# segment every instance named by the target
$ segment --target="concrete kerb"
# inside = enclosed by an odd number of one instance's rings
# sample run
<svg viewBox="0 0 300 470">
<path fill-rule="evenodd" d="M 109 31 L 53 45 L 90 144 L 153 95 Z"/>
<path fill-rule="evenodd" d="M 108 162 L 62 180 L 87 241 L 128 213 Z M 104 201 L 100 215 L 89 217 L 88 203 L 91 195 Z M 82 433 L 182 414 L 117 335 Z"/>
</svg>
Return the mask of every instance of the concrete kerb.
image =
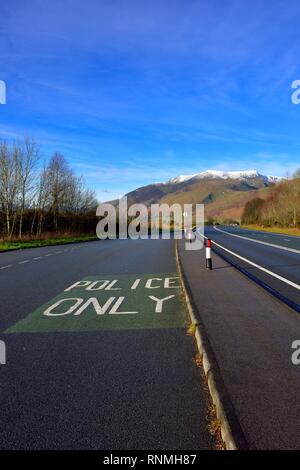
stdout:
<svg viewBox="0 0 300 470">
<path fill-rule="evenodd" d="M 235 413 L 234 408 L 222 378 L 214 352 L 211 346 L 198 312 L 198 319 L 196 316 L 197 309 L 194 303 L 191 291 L 187 282 L 183 271 L 178 249 L 178 241 L 176 240 L 175 246 L 176 260 L 180 278 L 191 321 L 196 326 L 195 337 L 197 347 L 202 358 L 203 367 L 207 380 L 209 390 L 213 403 L 216 408 L 217 417 L 220 422 L 221 430 L 221 435 L 227 450 L 245 450 L 249 448 L 239 422 Z"/>
</svg>

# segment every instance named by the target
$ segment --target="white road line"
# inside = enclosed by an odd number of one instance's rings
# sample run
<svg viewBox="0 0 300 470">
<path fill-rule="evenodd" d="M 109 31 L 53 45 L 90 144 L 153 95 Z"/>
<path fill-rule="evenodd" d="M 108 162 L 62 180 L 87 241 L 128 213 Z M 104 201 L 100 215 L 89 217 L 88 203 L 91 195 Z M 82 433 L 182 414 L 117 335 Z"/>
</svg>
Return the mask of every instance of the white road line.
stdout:
<svg viewBox="0 0 300 470">
<path fill-rule="evenodd" d="M 18 264 L 24 264 L 29 262 L 29 260 L 25 260 L 18 262 Z"/>
<path fill-rule="evenodd" d="M 33 260 L 37 260 L 41 259 L 41 256 L 40 256 L 33 258 Z"/>
<path fill-rule="evenodd" d="M 48 257 L 54 255 L 52 253 L 48 253 L 48 254 L 43 255 L 46 257 Z"/>
<path fill-rule="evenodd" d="M 5 265 L 7 266 L 0 267 L 1 271 L 3 269 L 6 269 L 12 267 L 12 265 Z"/>
<path fill-rule="evenodd" d="M 246 240 L 256 243 L 262 244 L 268 246 L 269 246 L 286 251 L 292 252 L 295 253 L 300 254 L 300 250 L 295 249 L 282 246 L 275 244 L 254 239 L 235 234 L 228 232 L 225 231 L 216 227 L 214 227 L 215 230 L 223 233 L 230 236 L 235 237 L 237 237 Z"/>
<path fill-rule="evenodd" d="M 226 248 L 214 241 L 213 240 L 213 245 L 214 245 L 220 248 L 238 258 L 245 262 L 262 271 L 266 273 L 295 288 L 300 291 L 300 285 L 297 284 L 261 266 L 253 262 L 248 259 L 243 257 L 232 251 Z M 204 236 L 199 232 L 198 231 L 199 235 Z M 209 237 L 203 236 L 207 239 Z"/>
<path fill-rule="evenodd" d="M 262 233 L 267 233 L 269 237 L 273 238 L 274 237 L 279 237 L 288 236 L 296 240 L 297 238 L 299 241 L 299 235 L 289 235 L 285 233 L 269 232 L 260 232 L 253 230 L 252 229 L 252 233 L 256 233 L 254 234 L 259 235 Z M 246 231 L 250 231 L 250 229 L 243 229 Z"/>
<path fill-rule="evenodd" d="M 54 253 L 59 254 L 63 253 L 63 251 L 57 251 Z"/>
</svg>

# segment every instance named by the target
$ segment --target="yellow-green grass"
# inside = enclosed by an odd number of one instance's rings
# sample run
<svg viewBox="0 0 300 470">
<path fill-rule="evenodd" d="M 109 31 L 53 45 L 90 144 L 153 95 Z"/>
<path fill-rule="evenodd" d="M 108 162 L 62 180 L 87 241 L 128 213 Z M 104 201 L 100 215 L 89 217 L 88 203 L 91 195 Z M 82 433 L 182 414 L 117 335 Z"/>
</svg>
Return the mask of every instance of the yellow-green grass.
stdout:
<svg viewBox="0 0 300 470">
<path fill-rule="evenodd" d="M 4 241 L 0 243 L 0 252 L 2 251 L 11 250 L 22 249 L 39 247 L 72 243 L 88 241 L 97 240 L 96 235 L 63 235 L 61 236 L 44 239 L 37 239 L 13 241 Z"/>
<path fill-rule="evenodd" d="M 266 198 L 268 194 L 269 188 L 261 188 L 257 190 L 241 191 L 232 190 L 229 182 L 221 182 L 218 180 L 210 180 L 202 184 L 196 183 L 192 185 L 185 191 L 180 191 L 166 195 L 160 201 L 160 203 L 166 203 L 170 205 L 174 203 L 178 203 L 182 205 L 188 203 L 193 204 L 205 202 L 205 216 L 220 220 L 232 218 L 236 220 L 240 220 L 247 202 L 256 197 Z M 210 194 L 213 197 L 211 202 L 208 198 Z"/>
<path fill-rule="evenodd" d="M 246 203 L 255 197 L 266 198 L 268 193 L 268 188 L 262 188 L 258 190 L 238 192 L 234 191 L 229 191 L 219 196 L 216 200 L 209 204 L 205 204 L 205 213 L 207 217 L 211 217 L 222 220 L 223 219 L 230 218 L 240 220 L 242 216 Z"/>
<path fill-rule="evenodd" d="M 277 227 L 263 227 L 259 225 L 252 224 L 250 225 L 241 225 L 241 228 L 266 232 L 290 235 L 300 236 L 300 229 L 298 228 L 293 228 L 287 227 L 288 228 Z"/>
</svg>

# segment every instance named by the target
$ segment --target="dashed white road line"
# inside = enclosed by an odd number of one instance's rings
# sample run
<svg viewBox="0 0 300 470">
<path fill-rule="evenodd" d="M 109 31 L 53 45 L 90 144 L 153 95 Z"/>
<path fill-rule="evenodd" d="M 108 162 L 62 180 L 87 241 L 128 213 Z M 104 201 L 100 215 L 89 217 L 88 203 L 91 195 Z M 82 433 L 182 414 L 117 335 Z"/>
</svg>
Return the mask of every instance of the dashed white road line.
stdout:
<svg viewBox="0 0 300 470">
<path fill-rule="evenodd" d="M 45 257 L 54 256 L 52 255 L 58 254 L 62 254 L 62 253 L 74 251 L 77 248 L 73 248 L 69 249 L 66 249 L 57 251 L 54 253 L 48 253 L 44 255 L 41 256 L 37 256 L 32 258 L 17 262 L 19 265 L 25 264 L 32 260 L 39 260 Z M 8 265 L 0 267 L 0 270 L 2 270 L 13 267 L 15 265 L 9 264 L 11 265 Z"/>
</svg>

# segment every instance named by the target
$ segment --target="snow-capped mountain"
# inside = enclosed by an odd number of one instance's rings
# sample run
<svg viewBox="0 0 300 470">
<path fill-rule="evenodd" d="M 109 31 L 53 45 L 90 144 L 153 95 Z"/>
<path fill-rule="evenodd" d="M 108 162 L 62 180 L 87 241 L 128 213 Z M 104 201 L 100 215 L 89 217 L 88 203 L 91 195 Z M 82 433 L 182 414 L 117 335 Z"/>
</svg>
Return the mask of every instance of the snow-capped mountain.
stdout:
<svg viewBox="0 0 300 470">
<path fill-rule="evenodd" d="M 197 176 L 197 174 L 192 174 L 194 175 L 180 175 L 167 181 L 167 183 L 172 183 L 176 184 L 177 183 L 181 183 L 193 178 Z"/>
<path fill-rule="evenodd" d="M 227 171 L 211 170 L 189 175 L 180 175 L 165 182 L 149 184 L 138 188 L 126 194 L 130 203 L 142 203 L 148 205 L 160 202 L 172 203 L 179 202 L 180 204 L 193 202 L 203 203 L 207 206 L 211 204 L 218 205 L 219 201 L 229 209 L 242 208 L 247 201 L 256 196 L 259 197 L 275 183 L 283 179 L 276 177 L 263 175 L 256 170 L 233 171 Z"/>
<path fill-rule="evenodd" d="M 191 175 L 181 175 L 171 179 L 166 182 L 168 184 L 173 184 L 182 183 L 192 179 L 196 180 L 205 179 L 227 179 L 246 180 L 251 179 L 258 178 L 268 184 L 276 183 L 284 178 L 273 176 L 267 176 L 260 174 L 257 170 L 253 169 L 254 170 L 234 171 L 229 171 L 209 170 L 195 174 Z"/>
<path fill-rule="evenodd" d="M 283 177 L 271 176 L 267 176 L 269 184 L 270 183 L 274 183 L 274 184 L 284 180 L 286 179 Z"/>
</svg>

